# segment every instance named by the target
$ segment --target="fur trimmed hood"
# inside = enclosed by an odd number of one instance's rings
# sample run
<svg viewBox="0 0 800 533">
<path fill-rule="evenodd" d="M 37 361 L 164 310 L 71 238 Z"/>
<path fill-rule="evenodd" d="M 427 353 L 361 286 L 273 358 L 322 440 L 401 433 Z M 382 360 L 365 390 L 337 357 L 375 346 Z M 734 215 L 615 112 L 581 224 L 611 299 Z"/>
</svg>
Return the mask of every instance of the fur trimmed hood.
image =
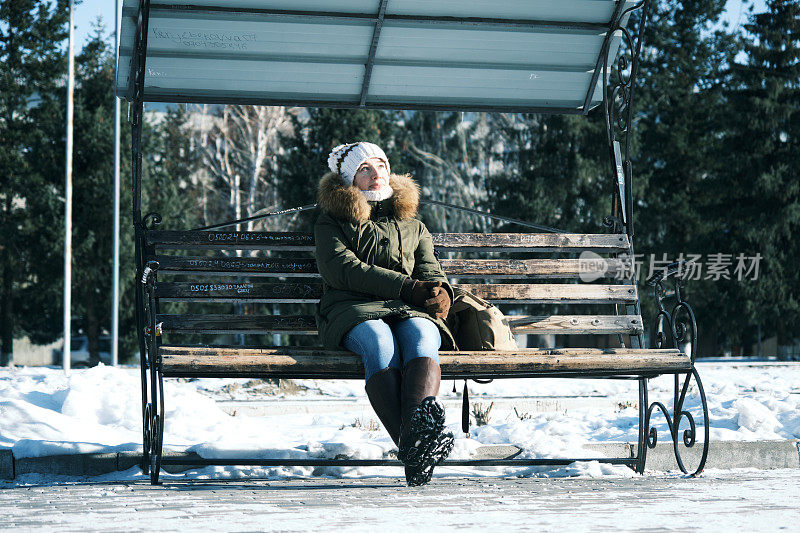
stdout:
<svg viewBox="0 0 800 533">
<path fill-rule="evenodd" d="M 357 222 L 363 222 L 370 218 L 372 207 L 358 188 L 354 185 L 348 186 L 340 175 L 330 171 L 322 177 L 318 186 L 317 197 L 318 205 L 333 216 Z M 410 219 L 416 216 L 419 204 L 419 187 L 410 175 L 390 174 L 389 184 L 395 193 L 390 199 L 395 217 L 401 219 Z"/>
</svg>

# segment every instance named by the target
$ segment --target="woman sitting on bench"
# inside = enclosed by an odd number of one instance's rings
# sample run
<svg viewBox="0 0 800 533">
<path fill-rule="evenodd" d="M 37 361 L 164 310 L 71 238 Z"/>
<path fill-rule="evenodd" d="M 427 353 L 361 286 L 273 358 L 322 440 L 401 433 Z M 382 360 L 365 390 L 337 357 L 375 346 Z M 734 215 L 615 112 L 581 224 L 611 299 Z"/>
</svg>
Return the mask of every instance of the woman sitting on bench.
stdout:
<svg viewBox="0 0 800 533">
<path fill-rule="evenodd" d="M 323 279 L 323 293 L 316 316 L 319 335 L 325 347 L 331 349 L 344 348 L 361 356 L 365 369 L 366 391 L 372 406 L 399 450 L 398 457 L 404 464 L 408 485 L 421 485 L 430 481 L 434 467 L 449 454 L 453 446 L 453 434 L 444 430 L 444 409 L 436 399 L 441 379 L 437 353 L 442 346 L 453 349 L 453 337 L 444 322 L 453 299 L 453 293 L 435 256 L 431 237 L 425 225 L 415 218 L 419 202 L 419 186 L 407 175 L 391 174 L 387 157 L 380 147 L 367 141 L 339 145 L 329 154 L 328 165 L 331 171 L 321 178 L 318 189 L 318 202 L 321 212 L 314 227 L 317 267 Z"/>
</svg>

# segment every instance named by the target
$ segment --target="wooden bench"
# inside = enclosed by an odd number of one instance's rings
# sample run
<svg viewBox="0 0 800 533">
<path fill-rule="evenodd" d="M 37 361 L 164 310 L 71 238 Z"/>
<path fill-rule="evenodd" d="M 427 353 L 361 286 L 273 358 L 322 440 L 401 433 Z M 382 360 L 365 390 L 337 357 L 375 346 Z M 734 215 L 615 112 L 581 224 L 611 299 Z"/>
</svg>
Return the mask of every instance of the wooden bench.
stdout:
<svg viewBox="0 0 800 533">
<path fill-rule="evenodd" d="M 147 293 L 147 332 L 157 331 L 157 336 L 148 335 L 148 360 L 156 362 L 152 367 L 153 397 L 161 399 L 160 413 L 164 413 L 161 380 L 165 377 L 328 378 L 363 379 L 364 369 L 359 357 L 347 351 L 329 351 L 317 347 L 214 344 L 214 336 L 280 334 L 286 338 L 317 333 L 312 309 L 323 291 L 313 255 L 313 236 L 308 233 L 275 233 L 150 230 L 146 234 L 144 285 Z M 643 329 L 636 286 L 628 279 L 614 279 L 628 271 L 630 264 L 619 255 L 629 252 L 629 240 L 625 234 L 433 234 L 434 242 L 439 255 L 480 254 L 483 258 L 441 258 L 444 273 L 457 285 L 497 304 L 537 304 L 557 310 L 537 316 L 511 315 L 510 320 L 514 334 L 614 335 L 621 346 L 614 348 L 575 347 L 548 349 L 524 348 L 513 351 L 442 351 L 440 356 L 443 379 L 484 379 L 538 377 L 623 378 L 640 380 L 640 446 L 636 457 L 594 459 L 603 462 L 628 465 L 641 472 L 645 463 L 645 442 L 650 434 L 646 379 L 662 374 L 694 374 L 692 355 L 675 348 L 641 348 Z M 159 458 L 164 416 L 154 412 L 151 416 L 150 470 L 156 483 L 160 464 L 170 460 Z M 393 464 L 389 461 L 332 460 L 282 460 L 287 465 Z M 567 464 L 576 459 L 482 460 L 482 465 Z M 208 304 L 250 304 L 249 314 L 197 312 Z M 276 464 L 281 461 L 245 459 L 194 461 L 198 464 Z M 605 309 L 605 314 L 558 314 L 557 307 Z M 204 336 L 202 344 L 182 344 L 169 341 L 187 334 Z M 604 261 L 568 257 L 554 258 L 542 255 L 576 255 L 590 250 Z M 169 303 L 181 303 L 187 311 L 168 313 Z M 582 283 L 582 277 L 597 277 L 596 282 Z"/>
<path fill-rule="evenodd" d="M 312 254 L 313 238 L 307 233 L 247 233 L 223 231 L 163 231 L 155 227 L 162 220 L 155 212 L 142 217 L 142 138 L 144 102 L 285 105 L 320 107 L 583 114 L 600 105 L 605 119 L 612 211 L 603 221 L 609 234 L 442 234 L 433 236 L 445 272 L 456 284 L 500 305 L 536 306 L 533 316 L 513 316 L 513 329 L 520 334 L 611 336 L 617 348 L 574 347 L 487 352 L 442 352 L 441 361 L 444 378 L 483 379 L 525 377 L 619 378 L 639 380 L 639 431 L 635 457 L 596 458 L 603 462 L 628 465 L 642 473 L 648 448 L 656 445 L 657 435 L 650 418 L 655 411 L 665 414 L 679 468 L 685 471 L 677 445 L 693 446 L 700 435 L 699 423 L 683 404 L 692 380 L 700 393 L 705 440 L 697 472 L 703 469 L 708 450 L 708 409 L 694 362 L 697 336 L 694 315 L 683 297 L 679 263 L 650 277 L 659 310 L 653 325 L 653 347 L 643 347 L 644 329 L 636 284 L 630 279 L 615 280 L 624 253 L 633 258 L 633 185 L 630 153 L 632 101 L 649 0 L 548 0 L 503 4 L 483 0 L 471 2 L 423 2 L 400 0 L 307 1 L 303 0 L 125 0 L 116 91 L 131 103 L 133 207 L 135 238 L 137 331 L 142 372 L 143 467 L 157 484 L 160 466 L 174 461 L 162 457 L 165 377 L 292 377 L 362 379 L 361 363 L 354 354 L 313 347 L 315 328 L 312 311 L 321 289 Z M 400 465 L 397 461 L 243 459 L 178 461 L 182 464 L 293 465 Z M 672 410 L 648 399 L 647 380 L 662 373 L 676 376 Z M 514 465 L 570 464 L 571 458 L 515 459 L 451 462 L 447 464 Z M 250 346 L 214 344 L 217 334 L 239 334 L 251 339 Z M 276 346 L 259 337 L 277 333 L 301 346 Z M 592 282 L 581 282 L 586 266 L 601 269 Z M 605 261 L 581 261 L 580 253 L 599 254 Z M 633 12 L 639 10 L 637 29 L 627 27 Z"/>
</svg>

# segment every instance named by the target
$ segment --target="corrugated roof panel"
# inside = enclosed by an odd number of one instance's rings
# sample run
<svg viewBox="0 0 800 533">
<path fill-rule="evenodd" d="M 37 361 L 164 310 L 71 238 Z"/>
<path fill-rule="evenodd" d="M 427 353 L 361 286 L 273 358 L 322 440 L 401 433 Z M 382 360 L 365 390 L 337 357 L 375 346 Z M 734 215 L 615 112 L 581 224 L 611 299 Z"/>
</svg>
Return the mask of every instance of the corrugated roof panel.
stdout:
<svg viewBox="0 0 800 533">
<path fill-rule="evenodd" d="M 151 0 L 151 6 L 155 7 L 159 5 L 171 5 L 213 7 L 224 6 L 230 9 L 274 10 L 343 13 L 360 13 L 372 15 L 378 12 L 380 0 Z M 130 2 L 125 1 L 126 5 Z"/>
<path fill-rule="evenodd" d="M 221 102 L 278 103 L 365 105 L 455 107 L 520 109 L 550 107 L 571 110 L 582 108 L 606 33 L 604 29 L 618 5 L 612 0 L 527 0 L 458 2 L 454 1 L 390 0 L 372 64 L 369 60 L 379 0 L 312 1 L 210 0 L 162 0 L 151 3 L 145 83 L 145 100 Z M 134 39 L 137 0 L 125 0 L 117 92 L 129 98 L 127 80 Z M 594 105 L 602 99 L 602 80 L 598 80 L 590 105 Z M 618 36 L 611 41 L 610 54 L 615 57 L 620 40 Z M 370 85 L 365 85 L 368 63 L 373 66 Z"/>
<path fill-rule="evenodd" d="M 468 1 L 458 0 L 390 0 L 387 6 L 387 14 L 483 18 L 499 18 L 513 20 L 567 21 L 593 23 L 607 23 L 611 18 L 616 2 L 605 0 L 473 0 Z M 635 1 L 629 1 L 630 6 Z"/>
<path fill-rule="evenodd" d="M 360 90 L 363 66 L 325 63 L 264 62 L 254 63 L 249 61 L 221 59 L 169 58 L 155 57 L 147 60 L 147 72 L 148 94 L 154 97 L 179 94 L 196 95 L 213 94 L 225 99 L 241 94 L 243 98 L 254 98 L 265 95 L 274 98 L 318 99 L 328 101 L 346 101 Z M 127 84 L 127 77 L 121 74 L 119 84 Z"/>
<path fill-rule="evenodd" d="M 391 15 L 470 18 L 494 18 L 514 21 L 519 20 L 565 21 L 592 23 L 606 23 L 610 20 L 616 2 L 612 0 L 456 0 L 390 0 L 387 5 L 386 14 Z M 168 5 L 215 7 L 222 5 L 229 9 L 275 10 L 312 12 L 377 14 L 379 8 L 380 0 L 178 0 L 151 0 L 151 6 Z M 636 0 L 626 0 L 627 5 L 634 5 Z"/>
<path fill-rule="evenodd" d="M 598 32 L 584 31 L 576 34 L 558 30 L 540 31 L 489 31 L 478 29 L 461 29 L 436 26 L 410 26 L 387 23 L 383 28 L 376 56 L 376 61 L 428 61 L 444 64 L 448 62 L 461 63 L 484 63 L 488 66 L 497 65 L 539 65 L 558 66 L 568 69 L 593 69 L 605 35 Z"/>
<path fill-rule="evenodd" d="M 182 17 L 170 12 L 155 10 L 150 20 L 148 39 L 148 55 L 227 55 L 233 59 L 245 58 L 249 56 L 266 56 L 279 57 L 306 56 L 317 59 L 328 57 L 336 61 L 363 60 L 368 53 L 374 25 L 370 21 L 346 20 L 336 24 L 315 22 L 297 17 L 278 17 L 238 15 L 217 17 L 192 13 L 187 17 Z M 134 34 L 134 21 L 127 18 L 123 20 L 123 34 Z M 131 53 L 131 42 L 125 42 L 122 47 L 126 55 Z"/>
<path fill-rule="evenodd" d="M 419 104 L 434 104 L 441 94 L 447 94 L 449 99 L 468 105 L 488 104 L 505 106 L 514 103 L 520 103 L 533 107 L 562 107 L 579 108 L 583 103 L 591 76 L 590 72 L 551 71 L 541 70 L 533 72 L 529 71 L 496 69 L 492 71 L 489 77 L 484 69 L 434 67 L 376 66 L 373 75 L 369 102 L 394 103 L 407 101 Z"/>
</svg>

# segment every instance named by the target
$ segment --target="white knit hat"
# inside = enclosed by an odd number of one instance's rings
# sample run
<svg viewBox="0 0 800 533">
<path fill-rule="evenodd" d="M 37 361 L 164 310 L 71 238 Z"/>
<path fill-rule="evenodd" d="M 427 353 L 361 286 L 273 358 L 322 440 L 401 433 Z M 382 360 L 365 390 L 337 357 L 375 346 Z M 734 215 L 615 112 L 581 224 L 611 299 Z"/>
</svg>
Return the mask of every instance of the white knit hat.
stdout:
<svg viewBox="0 0 800 533">
<path fill-rule="evenodd" d="M 330 152 L 328 159 L 328 165 L 331 171 L 339 173 L 348 185 L 352 185 L 356 172 L 361 164 L 366 160 L 372 158 L 378 158 L 384 160 L 389 171 L 389 164 L 388 159 L 383 150 L 378 146 L 372 143 L 360 141 L 360 142 L 343 144 L 336 147 Z"/>
</svg>

